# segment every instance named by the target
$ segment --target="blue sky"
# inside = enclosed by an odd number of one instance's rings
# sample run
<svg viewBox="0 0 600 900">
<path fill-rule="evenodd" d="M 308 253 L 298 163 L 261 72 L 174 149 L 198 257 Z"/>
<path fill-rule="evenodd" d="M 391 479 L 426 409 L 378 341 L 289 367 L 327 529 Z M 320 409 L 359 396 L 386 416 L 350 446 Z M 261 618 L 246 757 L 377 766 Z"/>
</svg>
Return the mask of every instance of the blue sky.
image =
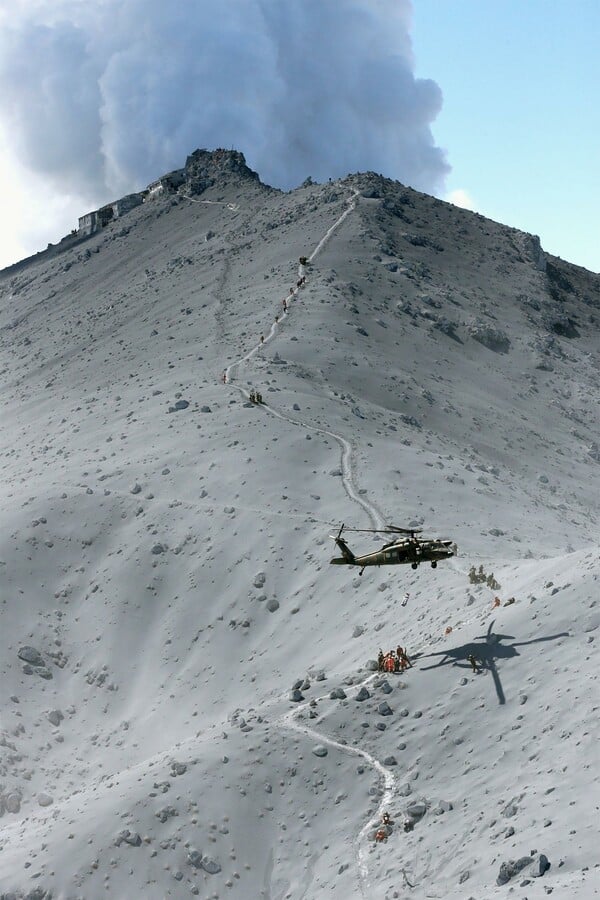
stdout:
<svg viewBox="0 0 600 900">
<path fill-rule="evenodd" d="M 434 78 L 443 90 L 443 107 L 432 127 L 436 142 L 446 149 L 452 170 L 447 180 L 447 190 L 466 190 L 476 210 L 496 220 L 539 235 L 545 250 L 591 270 L 600 272 L 600 1 L 592 0 L 415 0 L 412 33 L 417 76 Z"/>
</svg>

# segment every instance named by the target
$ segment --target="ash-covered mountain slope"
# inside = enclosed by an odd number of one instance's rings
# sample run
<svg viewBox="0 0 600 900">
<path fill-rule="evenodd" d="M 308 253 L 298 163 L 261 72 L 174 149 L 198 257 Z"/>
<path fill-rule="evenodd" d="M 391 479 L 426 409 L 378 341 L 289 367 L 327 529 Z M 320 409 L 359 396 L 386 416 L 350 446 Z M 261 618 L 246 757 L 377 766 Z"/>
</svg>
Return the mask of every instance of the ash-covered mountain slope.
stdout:
<svg viewBox="0 0 600 900">
<path fill-rule="evenodd" d="M 528 887 L 527 897 L 543 896 L 546 885 L 571 897 L 587 897 L 598 855 L 592 830 L 599 786 L 595 768 L 597 684 L 591 653 L 597 628 L 599 277 L 544 254 L 536 239 L 368 173 L 283 194 L 265 186 L 235 156 L 199 154 L 181 191 L 143 204 L 78 245 L 0 274 L 0 351 L 2 355 L 2 532 L 0 537 L 2 732 L 0 740 L 0 891 L 43 897 L 372 897 L 415 896 L 500 896 L 499 863 L 541 849 L 553 867 Z M 328 532 L 341 521 L 365 528 L 372 522 L 419 523 L 458 542 L 459 556 L 436 570 L 399 567 L 364 573 L 329 566 Z M 418 658 L 408 674 L 377 681 L 365 662 L 400 641 Z M 397 822 L 385 846 L 371 841 L 383 803 Z M 501 588 L 470 583 L 471 565 L 493 572 Z M 400 828 L 412 801 L 418 801 L 414 832 Z M 298 289 L 298 259 L 317 250 Z M 263 407 L 246 402 L 251 386 L 263 393 Z M 491 610 L 494 593 L 517 603 Z M 469 653 L 481 659 L 482 674 L 470 673 Z M 289 702 L 295 682 L 306 700 Z M 363 683 L 370 697 L 353 699 Z"/>
</svg>

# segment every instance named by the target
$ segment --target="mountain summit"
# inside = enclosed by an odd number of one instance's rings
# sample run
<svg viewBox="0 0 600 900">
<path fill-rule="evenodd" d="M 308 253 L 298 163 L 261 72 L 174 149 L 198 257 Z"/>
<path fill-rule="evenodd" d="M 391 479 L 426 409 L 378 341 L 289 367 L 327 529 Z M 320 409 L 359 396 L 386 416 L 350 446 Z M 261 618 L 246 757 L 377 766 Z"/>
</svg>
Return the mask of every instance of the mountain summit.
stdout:
<svg viewBox="0 0 600 900">
<path fill-rule="evenodd" d="M 220 182 L 224 183 L 232 178 L 259 181 L 259 175 L 248 167 L 243 153 L 238 151 L 219 149 L 212 151 L 198 149 L 187 158 L 184 170 L 186 181 L 191 192 L 198 193 Z"/>
<path fill-rule="evenodd" d="M 597 632 L 600 347 L 600 278 L 545 253 L 537 239 L 368 172 L 286 193 L 264 186 L 236 151 L 198 151 L 141 197 L 98 215 L 62 245 L 0 273 L 0 349 L 3 380 L 0 581 L 2 718 L 0 741 L 0 896 L 23 898 L 175 897 L 289 898 L 501 897 L 520 884 L 531 899 L 549 894 L 587 900 L 597 866 Z M 358 573 L 329 563 L 341 523 L 353 553 L 380 548 L 383 536 L 349 531 L 394 525 L 456 542 L 457 556 L 432 567 L 384 566 Z M 403 673 L 377 671 L 378 650 L 404 648 L 413 665 Z"/>
</svg>

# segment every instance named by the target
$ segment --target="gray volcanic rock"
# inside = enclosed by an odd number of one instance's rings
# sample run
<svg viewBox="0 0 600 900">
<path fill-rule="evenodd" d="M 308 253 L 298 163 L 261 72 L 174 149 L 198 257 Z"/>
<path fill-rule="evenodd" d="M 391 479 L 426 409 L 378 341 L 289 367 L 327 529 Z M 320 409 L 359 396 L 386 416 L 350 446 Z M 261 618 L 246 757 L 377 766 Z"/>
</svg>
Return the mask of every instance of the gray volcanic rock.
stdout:
<svg viewBox="0 0 600 900">
<path fill-rule="evenodd" d="M 45 665 L 44 659 L 38 650 L 30 646 L 24 646 L 19 649 L 17 656 L 22 660 L 35 667 L 41 667 Z"/>
<path fill-rule="evenodd" d="M 522 857 L 516 860 L 509 860 L 502 863 L 496 880 L 496 884 L 503 885 L 509 882 L 514 876 L 520 872 L 532 862 L 531 857 Z"/>
</svg>

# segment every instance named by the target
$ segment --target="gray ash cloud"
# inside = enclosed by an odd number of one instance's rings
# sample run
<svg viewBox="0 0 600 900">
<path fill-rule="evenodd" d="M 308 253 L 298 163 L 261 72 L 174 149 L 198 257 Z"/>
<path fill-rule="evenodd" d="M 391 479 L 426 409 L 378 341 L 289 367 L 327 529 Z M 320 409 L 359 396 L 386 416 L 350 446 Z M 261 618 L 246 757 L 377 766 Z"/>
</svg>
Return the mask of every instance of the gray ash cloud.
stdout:
<svg viewBox="0 0 600 900">
<path fill-rule="evenodd" d="M 439 190 L 448 168 L 443 151 L 435 145 L 430 127 L 441 107 L 441 91 L 434 81 L 415 78 L 410 37 L 411 3 L 407 0 L 235 0 L 220 5 L 208 0 L 187 0 L 171 5 L 159 0 L 102 0 L 89 5 L 71 0 L 41 0 L 34 4 L 21 2 L 0 30 L 0 122 L 23 164 L 64 192 L 89 197 L 113 196 L 141 187 L 160 174 L 180 165 L 193 147 L 234 147 L 242 150 L 263 181 L 282 188 L 292 188 L 309 176 L 320 182 L 356 171 L 375 170 L 425 191 Z"/>
</svg>

